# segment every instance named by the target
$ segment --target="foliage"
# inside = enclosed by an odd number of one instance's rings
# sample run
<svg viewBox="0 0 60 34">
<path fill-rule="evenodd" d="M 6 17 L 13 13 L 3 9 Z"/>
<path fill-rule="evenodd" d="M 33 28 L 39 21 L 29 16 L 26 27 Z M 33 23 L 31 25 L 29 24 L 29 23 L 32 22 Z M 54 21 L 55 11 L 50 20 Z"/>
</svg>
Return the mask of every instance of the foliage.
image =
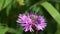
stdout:
<svg viewBox="0 0 60 34">
<path fill-rule="evenodd" d="M 0 34 L 35 34 L 35 32 L 31 33 L 32 32 L 25 32 L 21 29 L 24 27 L 19 26 L 17 22 L 16 21 L 17 19 L 19 14 L 22 13 L 28 13 L 28 12 L 32 13 L 36 13 L 40 15 L 44 16 L 47 22 L 47 26 L 44 31 L 38 31 L 38 34 L 60 34 L 60 9 L 59 11 L 60 7 L 60 0 L 0 0 Z"/>
</svg>

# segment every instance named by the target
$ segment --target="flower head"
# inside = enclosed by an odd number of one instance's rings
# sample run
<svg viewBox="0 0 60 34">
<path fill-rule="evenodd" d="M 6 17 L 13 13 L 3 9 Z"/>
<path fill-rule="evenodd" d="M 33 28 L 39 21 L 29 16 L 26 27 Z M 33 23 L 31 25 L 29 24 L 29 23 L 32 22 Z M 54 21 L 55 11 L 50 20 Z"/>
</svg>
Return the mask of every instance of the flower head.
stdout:
<svg viewBox="0 0 60 34">
<path fill-rule="evenodd" d="M 19 16 L 17 17 L 19 17 L 17 21 L 20 25 L 24 27 L 23 29 L 25 32 L 30 31 L 30 32 L 34 32 L 34 28 L 36 30 L 44 30 L 44 29 L 46 26 L 46 22 L 43 16 L 42 16 L 35 14 L 19 14 Z"/>
</svg>

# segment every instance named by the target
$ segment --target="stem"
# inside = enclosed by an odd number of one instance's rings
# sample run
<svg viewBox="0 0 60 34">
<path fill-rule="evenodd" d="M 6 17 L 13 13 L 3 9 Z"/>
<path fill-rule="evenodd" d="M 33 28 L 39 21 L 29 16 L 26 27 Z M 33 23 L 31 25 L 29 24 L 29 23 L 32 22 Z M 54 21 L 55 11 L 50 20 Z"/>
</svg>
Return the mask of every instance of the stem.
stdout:
<svg viewBox="0 0 60 34">
<path fill-rule="evenodd" d="M 36 31 L 36 34 L 38 34 L 38 31 Z"/>
</svg>

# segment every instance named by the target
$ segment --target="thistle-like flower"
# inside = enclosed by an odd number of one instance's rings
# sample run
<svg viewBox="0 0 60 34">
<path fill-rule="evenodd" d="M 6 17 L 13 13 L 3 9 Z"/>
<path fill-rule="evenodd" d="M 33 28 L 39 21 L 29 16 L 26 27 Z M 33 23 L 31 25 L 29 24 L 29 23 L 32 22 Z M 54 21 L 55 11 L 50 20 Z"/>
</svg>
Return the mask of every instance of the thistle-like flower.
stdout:
<svg viewBox="0 0 60 34">
<path fill-rule="evenodd" d="M 46 22 L 43 16 L 42 16 L 35 14 L 19 14 L 17 22 L 20 23 L 18 24 L 24 27 L 23 29 L 25 32 L 30 31 L 30 32 L 34 32 L 34 30 L 44 30 L 46 26 Z"/>
</svg>

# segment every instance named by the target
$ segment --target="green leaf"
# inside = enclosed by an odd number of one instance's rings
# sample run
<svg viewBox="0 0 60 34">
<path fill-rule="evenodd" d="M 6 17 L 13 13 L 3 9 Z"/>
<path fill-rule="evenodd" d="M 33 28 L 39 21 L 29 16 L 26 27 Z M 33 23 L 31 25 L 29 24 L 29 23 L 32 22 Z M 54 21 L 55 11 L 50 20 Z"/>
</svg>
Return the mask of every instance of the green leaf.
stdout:
<svg viewBox="0 0 60 34">
<path fill-rule="evenodd" d="M 47 12 L 58 22 L 56 23 L 60 24 L 60 14 L 59 13 L 51 4 L 47 2 L 44 2 L 40 4 L 47 10 Z"/>
<path fill-rule="evenodd" d="M 24 5 L 24 0 L 17 0 L 17 1 L 20 5 Z"/>
<path fill-rule="evenodd" d="M 56 2 L 55 7 L 59 12 L 59 3 L 57 3 Z"/>
<path fill-rule="evenodd" d="M 13 0 L 5 0 L 5 2 L 3 8 L 4 8 L 9 5 L 12 1 Z"/>
<path fill-rule="evenodd" d="M 16 29 L 10 28 L 9 28 L 8 32 L 18 34 L 22 34 L 23 32 L 22 27 L 20 27 Z"/>
<path fill-rule="evenodd" d="M 0 34 L 5 34 L 6 31 L 7 33 L 8 27 L 4 26 L 2 26 L 0 25 Z"/>
<path fill-rule="evenodd" d="M 4 1 L 4 0 L 0 0 L 0 9 L 1 11 Z"/>
<path fill-rule="evenodd" d="M 47 11 L 55 20 L 58 24 L 57 29 L 58 27 L 56 34 L 60 34 L 60 15 L 58 11 L 48 2 L 44 2 L 40 4 L 47 10 Z"/>
<path fill-rule="evenodd" d="M 9 5 L 6 10 L 6 12 L 7 16 L 8 16 L 11 9 L 12 8 L 11 5 Z"/>
<path fill-rule="evenodd" d="M 9 5 L 12 1 L 13 0 L 0 0 L 0 11 Z"/>
<path fill-rule="evenodd" d="M 37 5 L 35 5 L 29 8 L 32 10 L 32 13 L 38 13 L 39 15 L 43 15 L 43 11 L 41 7 L 36 4 Z"/>
<path fill-rule="evenodd" d="M 23 32 L 23 27 L 21 25 L 18 29 L 17 27 L 17 31 L 16 34 L 22 34 Z"/>
</svg>

